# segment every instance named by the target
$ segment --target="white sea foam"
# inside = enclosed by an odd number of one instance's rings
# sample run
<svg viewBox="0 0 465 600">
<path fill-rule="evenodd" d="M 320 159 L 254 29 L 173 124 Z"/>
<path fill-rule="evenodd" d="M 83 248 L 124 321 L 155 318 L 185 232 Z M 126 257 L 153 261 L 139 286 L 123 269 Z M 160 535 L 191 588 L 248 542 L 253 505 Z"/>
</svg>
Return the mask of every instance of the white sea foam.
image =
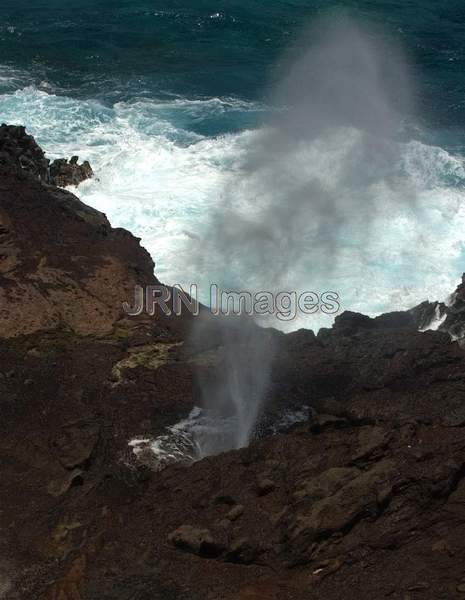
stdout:
<svg viewBox="0 0 465 600">
<path fill-rule="evenodd" d="M 440 327 L 446 320 L 448 315 L 446 310 L 441 310 L 440 305 L 436 305 L 435 312 L 430 322 L 419 330 L 422 332 L 429 331 L 437 331 Z"/>
<path fill-rule="evenodd" d="M 194 407 L 187 418 L 167 428 L 164 434 L 154 437 L 147 436 L 131 439 L 128 444 L 137 460 L 156 470 L 161 470 L 172 463 L 181 463 L 188 464 L 217 453 L 235 447 L 233 443 L 235 436 L 235 422 L 234 417 L 226 418 L 211 410 Z M 287 430 L 298 423 L 307 421 L 309 416 L 309 408 L 305 406 L 298 410 L 286 410 L 274 420 L 259 428 L 260 435 L 276 434 Z"/>
<path fill-rule="evenodd" d="M 203 244 L 202 235 L 211 211 L 221 203 L 226 187 L 235 189 L 234 202 L 246 214 L 253 215 L 260 198 L 257 190 L 244 181 L 242 163 L 251 140 L 260 133 L 255 130 L 209 138 L 189 131 L 187 125 L 192 116 L 232 110 L 253 110 L 258 107 L 230 99 L 224 100 L 187 101 L 176 97 L 170 102 L 137 101 L 106 107 L 97 102 L 76 100 L 47 93 L 31 86 L 0 96 L 0 120 L 24 124 L 51 157 L 78 155 L 92 163 L 98 179 L 84 183 L 77 192 L 85 202 L 106 213 L 114 226 L 123 226 L 138 235 L 155 260 L 157 276 L 166 283 L 198 283 L 206 298 L 211 281 L 229 286 L 228 264 L 217 264 L 213 255 L 204 273 L 196 273 L 188 253 L 190 239 Z M 341 296 L 342 308 L 376 314 L 382 311 L 408 308 L 426 299 L 444 299 L 455 286 L 460 275 L 465 221 L 464 163 L 461 157 L 451 155 L 443 149 L 414 141 L 393 147 L 393 162 L 389 173 L 369 173 L 370 193 L 375 199 L 367 228 L 367 215 L 361 213 L 349 229 L 342 228 L 337 244 L 337 258 L 330 273 L 317 268 L 322 259 L 319 248 L 302 240 L 301 251 L 284 281 L 288 289 L 319 291 L 336 290 Z M 294 177 L 297 182 L 317 177 L 321 185 L 335 189 L 341 181 L 339 167 L 355 148 L 359 131 L 335 132 L 332 137 L 318 139 L 305 146 L 297 146 L 283 167 L 284 177 Z M 269 289 L 259 273 L 240 273 L 240 266 L 233 279 L 258 289 Z M 288 329 L 329 325 L 331 318 L 319 316 L 286 324 Z M 341 188 L 341 219 L 350 207 Z M 399 202 L 395 194 L 412 194 L 413 202 Z M 387 177 L 391 181 L 402 180 L 402 185 L 386 185 Z"/>
<path fill-rule="evenodd" d="M 17 68 L 12 67 L 8 65 L 0 65 L 0 92 L 8 92 L 16 90 L 25 86 L 30 79 L 29 74 Z M 1 34 L 1 27 L 0 32 Z"/>
<path fill-rule="evenodd" d="M 187 418 L 167 428 L 165 433 L 155 437 L 143 437 L 131 439 L 128 443 L 133 453 L 138 460 L 157 470 L 161 470 L 170 464 L 177 462 L 188 464 L 212 454 L 214 449 L 217 452 L 231 448 L 231 441 L 233 437 L 234 426 L 231 419 L 220 417 L 216 412 L 194 407 Z"/>
</svg>

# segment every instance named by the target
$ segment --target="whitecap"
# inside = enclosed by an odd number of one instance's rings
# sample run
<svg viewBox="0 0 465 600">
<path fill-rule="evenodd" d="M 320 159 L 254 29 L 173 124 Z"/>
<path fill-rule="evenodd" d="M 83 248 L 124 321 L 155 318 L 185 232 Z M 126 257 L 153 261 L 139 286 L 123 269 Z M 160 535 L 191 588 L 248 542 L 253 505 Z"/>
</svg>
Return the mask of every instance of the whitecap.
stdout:
<svg viewBox="0 0 465 600">
<path fill-rule="evenodd" d="M 212 137 L 192 132 L 186 111 L 197 111 L 199 118 L 212 112 L 264 110 L 262 105 L 231 99 L 190 100 L 177 97 L 162 102 L 143 99 L 107 106 L 93 100 L 78 100 L 52 94 L 30 86 L 0 96 L 0 120 L 25 125 L 52 158 L 77 154 L 90 161 L 99 179 L 86 182 L 76 191 L 83 201 L 106 213 L 113 225 L 127 228 L 140 238 L 155 259 L 157 276 L 165 283 L 187 285 L 197 283 L 206 301 L 211 281 L 227 285 L 229 264 L 217 264 L 214 255 L 200 274 L 190 254 L 190 239 L 202 240 L 211 211 L 223 205 L 226 189 L 235 189 L 234 203 L 253 216 L 260 198 L 259 193 L 244 182 L 244 162 L 251 141 L 262 132 L 252 130 Z M 444 149 L 416 141 L 397 142 L 392 154 L 396 156 L 388 174 L 380 173 L 370 179 L 370 193 L 376 198 L 368 232 L 365 214 L 359 214 L 354 230 L 345 230 L 338 241 L 337 259 L 330 274 L 314 267 L 323 259 L 319 247 L 304 245 L 282 283 L 286 288 L 301 291 L 338 291 L 343 308 L 375 315 L 383 311 L 407 309 L 424 300 L 443 300 L 455 287 L 460 274 L 465 224 L 464 162 L 461 156 L 453 155 Z M 340 180 L 341 158 L 352 151 L 359 132 L 346 131 L 296 147 L 283 168 L 285 176 L 299 180 L 315 177 L 327 188 L 336 189 Z M 319 315 L 276 324 L 285 329 L 328 326 L 334 317 Z M 242 272 L 236 274 L 255 291 L 267 285 L 259 273 Z M 415 196 L 415 204 L 398 202 L 395 190 Z M 386 185 L 387 178 L 403 182 L 398 186 Z M 349 209 L 341 203 L 341 216 Z"/>
</svg>

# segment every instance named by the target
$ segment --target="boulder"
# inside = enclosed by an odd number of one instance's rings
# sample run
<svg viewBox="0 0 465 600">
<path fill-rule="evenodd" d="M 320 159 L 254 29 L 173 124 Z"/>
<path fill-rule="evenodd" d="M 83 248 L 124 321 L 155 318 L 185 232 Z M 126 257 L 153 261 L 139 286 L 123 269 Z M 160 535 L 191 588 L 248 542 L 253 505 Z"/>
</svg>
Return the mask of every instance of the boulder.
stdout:
<svg viewBox="0 0 465 600">
<path fill-rule="evenodd" d="M 344 531 L 354 523 L 360 515 L 377 515 L 381 505 L 388 497 L 392 489 L 392 478 L 395 471 L 395 463 L 391 460 L 387 459 L 378 463 L 371 469 L 365 472 L 359 472 L 355 469 L 333 469 L 323 474 L 315 481 L 308 484 L 308 498 L 310 502 L 308 509 L 298 513 L 291 523 L 291 538 L 299 544 L 304 540 L 307 545 L 323 536 Z"/>
<path fill-rule="evenodd" d="M 182 525 L 170 534 L 168 539 L 177 547 L 188 552 L 202 557 L 213 558 L 218 556 L 224 551 L 225 547 L 220 541 L 215 540 L 210 530 L 206 529 L 198 528 L 188 525 Z"/>
<path fill-rule="evenodd" d="M 273 481 L 267 478 L 260 478 L 257 483 L 257 492 L 258 496 L 264 496 L 270 493 L 275 489 L 276 485 Z"/>
<path fill-rule="evenodd" d="M 77 186 L 84 181 L 93 177 L 93 171 L 88 161 L 85 161 L 81 164 L 78 163 L 79 158 L 77 156 L 73 156 L 69 161 L 66 159 L 57 159 L 50 164 L 50 183 L 59 187 Z"/>
</svg>

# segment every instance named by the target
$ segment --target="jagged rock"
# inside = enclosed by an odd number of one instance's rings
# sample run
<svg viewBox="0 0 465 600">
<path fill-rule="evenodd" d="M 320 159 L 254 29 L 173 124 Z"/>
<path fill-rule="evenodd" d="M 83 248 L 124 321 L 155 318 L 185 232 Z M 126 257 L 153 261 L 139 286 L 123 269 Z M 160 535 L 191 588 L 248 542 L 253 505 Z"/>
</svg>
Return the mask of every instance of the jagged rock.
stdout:
<svg viewBox="0 0 465 600">
<path fill-rule="evenodd" d="M 451 494 L 445 507 L 446 511 L 454 512 L 459 515 L 465 514 L 465 479 L 459 482 L 456 490 Z"/>
<path fill-rule="evenodd" d="M 442 303 L 425 301 L 412 309 L 408 311 L 412 316 L 418 329 L 422 331 L 427 329 L 436 321 L 440 320 L 446 310 L 446 306 Z"/>
<path fill-rule="evenodd" d="M 69 161 L 66 159 L 57 159 L 50 164 L 50 183 L 59 187 L 66 187 L 72 185 L 77 186 L 82 182 L 93 177 L 93 171 L 88 161 L 84 161 L 81 165 L 77 163 L 79 159 L 77 156 L 73 156 Z"/>
<path fill-rule="evenodd" d="M 86 556 L 80 556 L 73 561 L 64 574 L 63 577 L 49 585 L 44 593 L 40 595 L 39 600 L 84 600 L 84 580 L 87 564 Z"/>
<path fill-rule="evenodd" d="M 374 320 L 367 316 L 362 314 L 349 311 L 345 311 L 341 315 L 336 316 L 332 332 L 341 335 L 352 335 L 357 333 L 361 330 L 371 329 L 375 327 L 375 323 Z"/>
<path fill-rule="evenodd" d="M 93 177 L 93 172 L 88 160 L 78 165 L 78 156 L 73 156 L 70 160 L 64 159 L 57 159 L 50 164 L 43 151 L 36 142 L 33 136 L 27 134 L 23 126 L 10 126 L 4 124 L 0 125 L 0 172 L 15 173 L 19 176 L 28 176 L 48 184 L 64 187 L 71 185 L 78 185 L 85 180 Z"/>
<path fill-rule="evenodd" d="M 426 582 L 419 582 L 409 587 L 408 590 L 409 592 L 416 591 L 428 590 L 430 587 L 430 585 Z"/>
<path fill-rule="evenodd" d="M 414 317 L 420 330 L 432 329 L 447 332 L 453 340 L 457 340 L 460 344 L 465 336 L 465 272 L 462 276 L 462 280 L 450 297 L 447 304 L 440 302 L 424 302 L 409 311 Z"/>
<path fill-rule="evenodd" d="M 133 302 L 134 286 L 157 282 L 153 273 L 153 263 L 149 255 L 141 249 L 137 239 L 119 229 L 112 229 L 105 215 L 84 205 L 80 200 L 68 192 L 44 186 L 34 176 L 22 181 L 15 166 L 3 173 L 0 203 L 0 223 L 3 233 L 0 237 L 0 337 L 19 336 L 37 331 L 64 328 L 77 332 L 103 334 L 110 332 L 123 315 L 122 302 Z"/>
<path fill-rule="evenodd" d="M 27 134 L 24 127 L 20 126 L 15 126 L 2 124 L 0 127 L 0 172 L 14 172 L 19 175 L 23 174 L 27 174 L 40 181 L 48 182 L 48 162 L 42 149 L 38 146 L 33 137 Z"/>
<path fill-rule="evenodd" d="M 80 469 L 73 469 L 72 471 L 66 472 L 63 475 L 60 479 L 55 479 L 50 481 L 47 487 L 47 490 L 52 496 L 59 497 L 63 495 L 68 491 L 71 486 L 82 483 L 82 477 L 83 471 Z"/>
<path fill-rule="evenodd" d="M 439 330 L 446 331 L 456 340 L 462 340 L 465 335 L 465 272 L 462 277 L 462 280 L 451 297 L 449 302 L 444 311 L 446 317 L 439 327 Z"/>
<path fill-rule="evenodd" d="M 338 335 L 347 336 L 354 335 L 364 331 L 376 329 L 380 330 L 399 329 L 418 329 L 417 317 L 409 311 L 400 311 L 388 313 L 372 318 L 362 314 L 349 311 L 345 311 L 340 315 L 336 316 L 332 332 Z"/>
</svg>

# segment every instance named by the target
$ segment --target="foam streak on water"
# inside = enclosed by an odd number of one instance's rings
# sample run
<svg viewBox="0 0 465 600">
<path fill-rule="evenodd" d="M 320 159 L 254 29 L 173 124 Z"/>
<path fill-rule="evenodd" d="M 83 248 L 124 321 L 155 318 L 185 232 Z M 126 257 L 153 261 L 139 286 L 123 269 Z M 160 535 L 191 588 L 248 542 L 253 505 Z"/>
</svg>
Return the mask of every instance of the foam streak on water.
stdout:
<svg viewBox="0 0 465 600">
<path fill-rule="evenodd" d="M 227 268 L 212 257 L 207 272 L 195 273 L 187 249 L 189 240 L 202 238 L 210 212 L 221 201 L 226 186 L 237 185 L 236 201 L 243 211 L 253 213 L 256 200 L 249 187 L 242 185 L 242 160 L 256 131 L 208 137 L 189 130 L 188 123 L 206 118 L 215 110 L 219 114 L 259 110 L 263 108 L 240 101 L 216 99 L 201 101 L 175 100 L 162 103 L 145 99 L 106 107 L 95 101 L 76 100 L 27 87 L 0 96 L 1 121 L 24 124 L 51 157 L 78 155 L 90 161 L 98 178 L 82 185 L 77 192 L 83 201 L 106 213 L 113 225 L 124 227 L 142 238 L 142 243 L 151 253 L 156 263 L 156 274 L 166 283 L 198 283 L 205 298 L 212 278 L 224 277 L 215 283 L 228 285 Z M 388 174 L 389 180 L 402 179 L 404 184 L 398 188 L 415 195 L 417 210 L 412 211 L 409 203 L 392 202 L 395 186 L 386 186 L 386 173 L 370 175 L 370 193 L 375 196 L 376 214 L 372 215 L 370 234 L 365 236 L 362 250 L 359 235 L 364 225 L 364 215 L 360 214 L 359 228 L 344 232 L 339 241 L 338 261 L 330 275 L 314 268 L 320 259 L 317 247 L 303 243 L 294 267 L 287 275 L 288 288 L 303 291 L 338 290 L 344 308 L 375 314 L 382 311 L 408 308 L 426 299 L 444 299 L 455 286 L 460 273 L 465 219 L 464 165 L 461 157 L 452 155 L 441 148 L 411 141 L 397 144 L 393 149 L 394 161 Z M 317 176 L 322 185 L 337 186 L 340 156 L 350 154 L 357 145 L 357 130 L 346 130 L 295 149 L 283 171 L 303 181 Z M 327 326 L 332 319 L 319 317 L 290 323 L 287 328 Z M 260 290 L 266 284 L 258 274 L 243 273 L 243 280 Z"/>
<path fill-rule="evenodd" d="M 156 437 L 147 436 L 131 439 L 128 444 L 137 460 L 155 470 L 161 470 L 173 463 L 190 464 L 207 456 L 229 450 L 233 447 L 237 426 L 234 417 L 226 418 L 211 410 L 194 407 L 187 418 L 167 428 L 165 433 Z M 258 428 L 257 435 L 261 436 L 280 433 L 289 429 L 298 423 L 307 421 L 309 416 L 309 408 L 305 406 L 298 410 L 293 411 L 289 410 L 283 412 L 280 416 Z"/>
</svg>

